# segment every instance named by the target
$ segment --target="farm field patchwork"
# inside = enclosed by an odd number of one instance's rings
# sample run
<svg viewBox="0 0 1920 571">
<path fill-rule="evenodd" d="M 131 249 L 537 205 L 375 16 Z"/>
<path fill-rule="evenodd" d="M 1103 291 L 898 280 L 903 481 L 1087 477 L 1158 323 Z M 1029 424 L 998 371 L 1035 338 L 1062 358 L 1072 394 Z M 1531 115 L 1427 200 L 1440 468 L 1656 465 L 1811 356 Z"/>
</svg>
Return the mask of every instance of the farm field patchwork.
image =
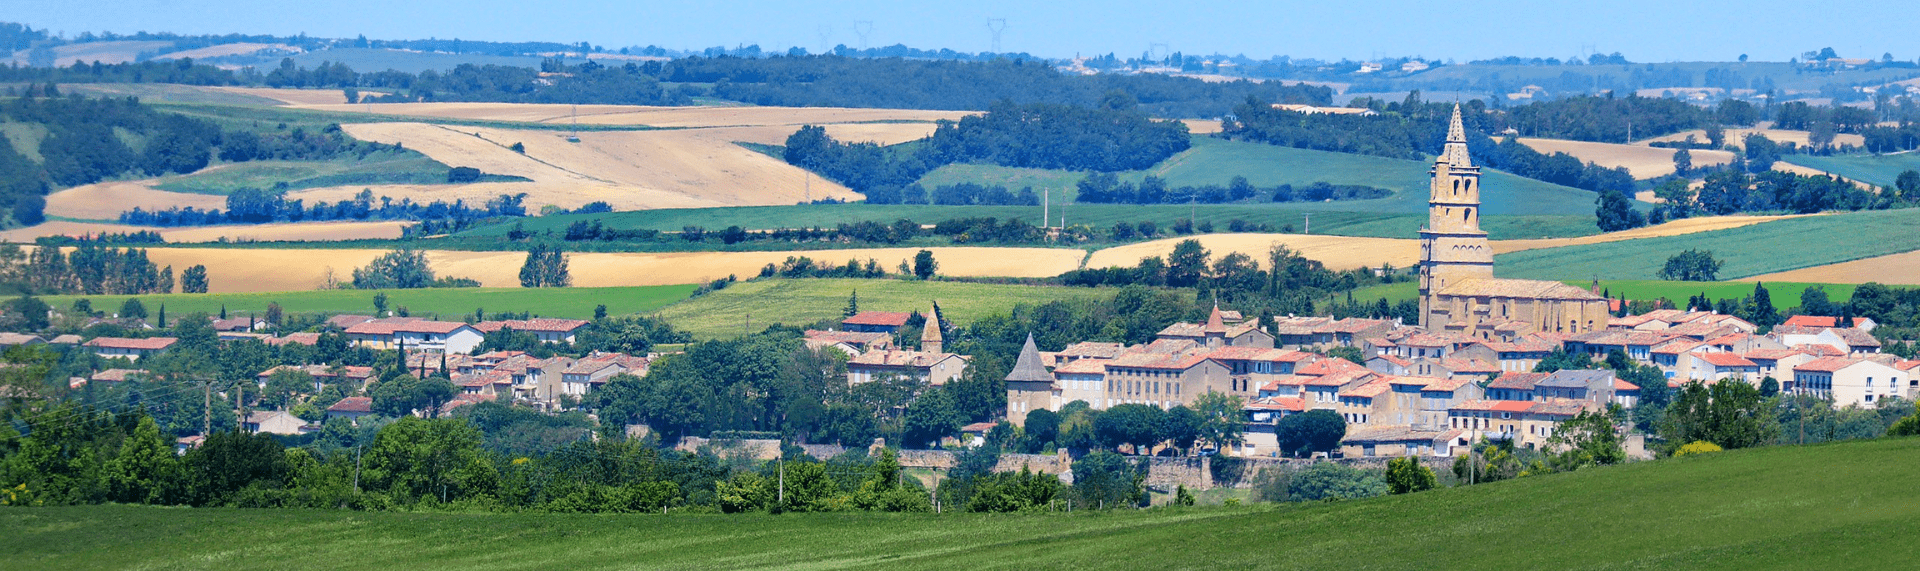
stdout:
<svg viewBox="0 0 1920 571">
<path fill-rule="evenodd" d="M 189 174 L 160 178 L 151 186 L 163 191 L 226 195 L 241 189 L 277 189 L 294 190 L 332 186 L 404 184 L 433 185 L 446 183 L 450 166 L 414 153 L 399 157 L 385 152 L 379 158 L 368 160 L 310 161 L 256 161 L 220 164 Z"/>
<path fill-rule="evenodd" d="M 47 236 L 69 236 L 76 237 L 106 233 L 128 233 L 140 231 L 156 231 L 169 243 L 194 243 L 222 241 L 241 242 L 376 240 L 399 238 L 409 222 L 393 221 L 358 222 L 315 222 L 177 227 L 167 228 L 84 222 L 50 221 L 34 226 L 0 231 L 0 242 L 31 243 L 37 238 Z"/>
<path fill-rule="evenodd" d="M 1760 134 L 1777 143 L 1791 142 L 1802 147 L 1809 146 L 1810 131 L 1772 129 L 1766 126 L 1769 122 L 1764 122 L 1755 128 L 1735 128 L 1725 129 L 1725 140 L 1728 145 L 1743 145 L 1744 138 L 1752 134 Z M 1696 129 L 1668 135 L 1640 140 L 1636 144 L 1644 144 L 1654 142 L 1683 142 L 1689 134 L 1698 142 L 1704 144 L 1708 142 L 1704 130 Z M 1836 134 L 1832 142 L 1836 145 L 1864 146 L 1864 138 L 1856 134 Z"/>
<path fill-rule="evenodd" d="M 1920 234 L 1911 230 L 1920 220 L 1920 209 L 1897 210 L 1852 212 L 1789 219 L 1693 234 L 1512 252 L 1496 256 L 1496 270 L 1502 277 L 1552 279 L 1595 277 L 1602 279 L 1654 279 L 1668 258 L 1689 248 L 1710 251 L 1723 263 L 1720 279 L 1735 279 L 1920 250 Z"/>
<path fill-rule="evenodd" d="M 777 125 L 793 127 L 789 132 L 803 125 L 886 122 L 912 122 L 931 123 L 941 119 L 956 120 L 975 113 L 962 111 L 809 107 L 704 106 L 668 107 L 621 105 L 587 105 L 496 103 L 383 103 L 368 105 L 331 104 L 327 105 L 300 104 L 296 108 L 326 111 L 499 121 L 561 123 L 577 121 L 582 124 L 609 125 L 642 125 L 655 127 L 698 128 Z"/>
<path fill-rule="evenodd" d="M 435 315 L 456 320 L 480 308 L 490 312 L 523 311 L 545 317 L 591 319 L 597 305 L 606 304 L 610 315 L 647 313 L 683 299 L 696 288 L 691 285 L 633 287 L 524 289 L 520 288 L 444 288 L 380 291 L 388 296 L 391 308 L 405 307 L 415 316 Z M 375 310 L 371 300 L 376 292 L 367 290 L 326 290 L 254 293 L 169 294 L 159 295 L 67 295 L 42 297 L 46 302 L 57 307 L 68 307 L 76 299 L 89 299 L 94 307 L 112 310 L 129 298 L 138 298 L 152 313 L 164 304 L 171 319 L 199 311 L 216 316 L 224 307 L 229 315 L 265 315 L 268 303 L 279 303 L 286 313 L 347 313 L 370 314 Z"/>
<path fill-rule="evenodd" d="M 1878 186 L 1893 186 L 1900 173 L 1909 170 L 1920 171 L 1920 153 L 1910 152 L 1890 155 L 1838 155 L 1834 156 L 1788 155 L 1781 158 L 1784 162 L 1815 169 Z"/>
<path fill-rule="evenodd" d="M 1773 447 L 1629 464 L 1459 488 L 1345 502 L 1145 510 L 1063 515 L 883 514 L 613 515 L 403 513 L 259 509 L 196 509 L 106 506 L 0 508 L 0 552 L 12 563 L 32 569 L 226 569 L 236 560 L 300 560 L 302 569 L 397 569 L 481 571 L 491 569 L 648 567 L 686 569 L 802 568 L 941 569 L 1092 568 L 1458 569 L 1591 568 L 1842 569 L 1898 568 L 1920 556 L 1920 546 L 1905 540 L 1920 504 L 1906 485 L 1920 475 L 1920 439 L 1904 438 L 1797 447 Z M 532 542 L 499 541 L 498 537 L 543 538 Z M 1115 548 L 1144 545 L 1180 546 L 1160 549 Z M 1833 480 L 1848 485 L 1806 485 Z"/>
<path fill-rule="evenodd" d="M 1675 173 L 1673 161 L 1674 149 L 1635 145 L 1589 142 L 1557 139 L 1519 138 L 1519 142 L 1543 154 L 1563 152 L 1585 162 L 1591 162 L 1607 168 L 1626 167 L 1635 179 L 1651 179 Z M 1735 155 L 1729 151 L 1697 149 L 1689 151 L 1692 166 L 1697 168 L 1727 164 Z"/>
<path fill-rule="evenodd" d="M 1322 262 L 1330 269 L 1380 268 L 1384 265 L 1407 267 L 1417 263 L 1421 254 L 1418 240 L 1289 234 L 1211 234 L 1194 237 L 1217 259 L 1236 252 L 1246 254 L 1264 267 L 1268 253 L 1274 244 L 1284 244 L 1304 257 Z M 1130 267 L 1147 257 L 1167 257 L 1177 244 L 1189 238 L 1179 237 L 1120 246 L 1096 251 L 1086 262 L 1087 268 Z"/>
<path fill-rule="evenodd" d="M 772 279 L 737 283 L 724 289 L 667 306 L 654 315 L 702 339 L 738 336 L 749 327 L 756 332 L 774 323 L 803 326 L 824 320 L 838 320 L 849 296 L 857 291 L 861 310 L 926 312 L 934 301 L 939 303 L 945 318 L 962 323 L 1006 312 L 1019 303 L 1040 303 L 1060 299 L 1085 299 L 1110 297 L 1116 290 L 1108 289 L 885 279 Z"/>
</svg>

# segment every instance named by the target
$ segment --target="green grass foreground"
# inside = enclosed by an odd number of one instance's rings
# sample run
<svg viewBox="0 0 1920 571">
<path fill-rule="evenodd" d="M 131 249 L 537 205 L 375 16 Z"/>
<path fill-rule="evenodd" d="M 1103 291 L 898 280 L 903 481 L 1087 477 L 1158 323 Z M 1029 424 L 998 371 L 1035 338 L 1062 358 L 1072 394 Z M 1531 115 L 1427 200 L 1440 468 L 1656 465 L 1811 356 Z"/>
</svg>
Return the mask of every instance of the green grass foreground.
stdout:
<svg viewBox="0 0 1920 571">
<path fill-rule="evenodd" d="M 0 559 L 18 569 L 449 569 L 742 569 L 746 568 L 1001 569 L 1061 568 L 1192 569 L 1889 569 L 1910 567 L 1920 549 L 1908 536 L 1920 526 L 1920 496 L 1910 492 L 1920 472 L 1920 439 L 1907 438 L 1727 452 L 1375 499 L 1325 504 L 1026 515 L 757 514 L 725 516 L 362 513 L 329 511 L 153 508 L 125 506 L 0 508 Z"/>
<path fill-rule="evenodd" d="M 665 307 L 656 316 L 700 339 L 736 337 L 750 329 L 757 332 L 774 323 L 803 326 L 824 320 L 839 320 L 849 296 L 857 290 L 860 309 L 868 311 L 927 312 L 932 302 L 938 301 L 946 319 L 964 324 L 994 314 L 1005 314 L 1017 303 L 1037 304 L 1060 299 L 1099 298 L 1113 295 L 1116 290 L 1110 289 L 887 279 L 772 279 L 736 283 L 730 287 Z"/>
<path fill-rule="evenodd" d="M 454 320 L 482 308 L 490 313 L 523 311 L 545 317 L 591 319 L 597 305 L 604 304 L 611 315 L 649 312 L 686 298 L 697 286 L 691 285 L 592 288 L 441 288 L 402 290 L 385 290 L 391 308 L 405 307 L 415 316 L 437 315 Z M 374 311 L 372 290 L 324 290 L 285 292 L 141 295 L 72 295 L 48 296 L 41 298 L 54 307 L 69 308 L 75 299 L 89 299 L 96 311 L 114 312 L 129 297 L 139 298 L 151 317 L 164 303 L 170 319 L 196 312 L 218 314 L 224 305 L 230 316 L 253 314 L 264 316 L 268 303 L 279 303 L 286 313 L 347 313 L 370 314 Z"/>
</svg>

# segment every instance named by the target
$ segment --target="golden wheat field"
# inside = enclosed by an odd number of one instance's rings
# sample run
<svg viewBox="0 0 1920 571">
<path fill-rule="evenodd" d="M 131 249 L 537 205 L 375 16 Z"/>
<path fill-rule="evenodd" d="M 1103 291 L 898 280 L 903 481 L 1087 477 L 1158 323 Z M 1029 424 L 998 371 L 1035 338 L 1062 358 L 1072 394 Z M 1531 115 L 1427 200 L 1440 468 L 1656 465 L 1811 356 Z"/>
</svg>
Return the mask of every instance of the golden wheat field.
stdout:
<svg viewBox="0 0 1920 571">
<path fill-rule="evenodd" d="M 147 186 L 155 181 L 103 182 L 71 188 L 48 195 L 45 212 L 48 216 L 92 220 L 116 220 L 121 213 L 138 207 L 147 210 L 163 210 L 175 207 L 193 207 L 197 209 L 225 209 L 225 196 L 172 192 L 155 189 Z"/>
<path fill-rule="evenodd" d="M 156 231 L 169 243 L 195 243 L 225 241 L 235 242 L 300 241 L 322 241 L 399 238 L 408 223 L 396 221 L 354 222 L 313 222 L 161 228 L 116 224 L 66 221 L 51 221 L 33 226 L 0 231 L 0 242 L 29 243 L 40 237 L 59 236 L 79 237 L 107 233 L 128 233 L 142 231 Z"/>
<path fill-rule="evenodd" d="M 1920 285 L 1920 251 L 1908 252 L 1793 270 L 1743 278 L 1738 281 L 1750 281 L 1771 282 L 1780 281 L 1822 283 L 1861 283 L 1874 282 L 1893 285 Z"/>
<path fill-rule="evenodd" d="M 807 177 L 805 172 L 784 162 L 733 143 L 738 137 L 723 129 L 585 132 L 578 135 L 579 142 L 569 142 L 564 133 L 415 123 L 369 123 L 342 126 L 350 135 L 364 140 L 402 144 L 448 165 L 474 167 L 488 173 L 529 178 L 532 182 L 507 182 L 449 186 L 376 186 L 375 194 L 424 201 L 458 198 L 483 200 L 504 193 L 528 193 L 531 208 L 551 204 L 570 208 L 594 201 L 606 201 L 618 210 L 792 204 L 811 198 L 859 199 L 859 195 L 838 184 Z M 358 192 L 359 187 L 299 191 L 294 197 L 334 200 Z M 509 149 L 517 143 L 525 148 L 524 154 Z"/>
<path fill-rule="evenodd" d="M 779 264 L 794 256 L 805 256 L 819 263 L 844 264 L 853 259 L 864 265 L 869 258 L 891 271 L 920 250 L 911 248 L 866 249 L 782 252 L 598 253 L 576 253 L 568 255 L 575 286 L 590 287 L 682 284 L 704 282 L 733 276 L 754 277 L 766 264 Z M 310 290 L 320 288 L 329 275 L 341 282 L 351 281 L 351 270 L 363 266 L 386 251 L 368 249 L 160 248 L 148 248 L 148 255 L 156 264 L 173 267 L 177 272 L 194 265 L 207 265 L 211 292 L 250 292 Z M 932 250 L 942 275 L 961 277 L 1048 277 L 1077 268 L 1085 252 L 1073 249 L 936 247 Z M 426 251 L 427 260 L 437 275 L 472 278 L 489 287 L 516 287 L 524 252 Z"/>
<path fill-rule="evenodd" d="M 296 104 L 298 108 L 346 112 L 474 120 L 553 123 L 577 122 L 598 125 L 640 125 L 668 128 L 695 128 L 774 125 L 787 126 L 908 121 L 930 123 L 941 119 L 958 120 L 974 112 L 859 108 L 718 106 L 664 107 L 621 105 L 518 104 L 512 103 L 418 103 L 344 104 L 343 100 L 332 104 Z"/>
<path fill-rule="evenodd" d="M 1753 128 L 1737 128 L 1724 130 L 1726 144 L 1741 145 L 1745 137 L 1751 134 L 1758 133 L 1777 143 L 1792 142 L 1802 146 L 1808 145 L 1810 132 L 1803 131 L 1772 129 L 1764 124 Z M 1654 142 L 1676 142 L 1685 140 L 1687 136 L 1692 135 L 1696 141 L 1705 144 L 1708 140 L 1703 130 L 1692 130 L 1643 140 L 1637 144 L 1644 144 Z M 1832 143 L 1836 145 L 1850 145 L 1859 146 L 1864 145 L 1864 137 L 1856 134 L 1837 134 Z M 1700 151 L 1696 151 L 1696 164 L 1699 164 L 1697 158 Z"/>
<path fill-rule="evenodd" d="M 1269 252 L 1273 244 L 1284 244 L 1304 257 L 1319 261 L 1332 269 L 1377 268 L 1384 264 L 1406 267 L 1416 263 L 1419 257 L 1419 244 L 1418 240 L 1293 234 L 1244 234 L 1215 234 L 1190 237 L 1198 240 L 1217 259 L 1233 252 L 1245 253 L 1264 266 Z M 1114 247 L 1097 251 L 1086 261 L 1086 268 L 1098 268 L 1133 266 L 1146 257 L 1169 255 L 1176 244 L 1190 238 L 1178 237 Z"/>
<path fill-rule="evenodd" d="M 1675 172 L 1672 158 L 1675 151 L 1671 149 L 1634 145 L 1602 143 L 1554 139 L 1518 138 L 1519 142 L 1543 154 L 1563 152 L 1585 162 L 1591 162 L 1607 168 L 1626 167 L 1636 179 L 1646 179 L 1669 175 Z M 1695 168 L 1726 164 L 1735 157 L 1732 152 L 1715 150 L 1690 150 L 1692 164 Z"/>
</svg>

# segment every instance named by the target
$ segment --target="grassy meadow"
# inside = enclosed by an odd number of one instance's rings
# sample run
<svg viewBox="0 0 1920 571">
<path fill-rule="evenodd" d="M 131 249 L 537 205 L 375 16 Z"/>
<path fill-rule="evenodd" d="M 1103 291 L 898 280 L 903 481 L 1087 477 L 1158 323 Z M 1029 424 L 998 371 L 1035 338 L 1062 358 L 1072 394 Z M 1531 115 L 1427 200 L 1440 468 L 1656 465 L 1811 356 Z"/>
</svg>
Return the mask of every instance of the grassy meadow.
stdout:
<svg viewBox="0 0 1920 571">
<path fill-rule="evenodd" d="M 606 304 L 610 315 L 646 313 L 686 298 L 696 287 L 692 285 L 592 288 L 449 288 L 386 290 L 390 309 L 405 307 L 414 316 L 438 315 L 443 318 L 456 319 L 482 308 L 490 313 L 524 311 L 543 317 L 591 319 L 597 305 Z M 129 297 L 139 298 L 151 316 L 164 304 L 171 319 L 197 312 L 218 314 L 223 306 L 230 315 L 264 314 L 269 303 L 279 303 L 286 313 L 348 313 L 371 314 L 374 310 L 372 300 L 376 292 L 367 290 L 322 290 L 262 293 L 175 294 L 127 296 L 123 295 L 72 295 L 48 296 L 41 298 L 52 306 L 66 308 L 79 299 L 88 299 L 95 310 L 113 312 Z"/>
<path fill-rule="evenodd" d="M 1920 499 L 1909 486 L 1920 474 L 1920 439 L 1907 438 L 1744 450 L 1639 463 L 1399 496 L 1330 503 L 1158 509 L 1101 513 L 1002 515 L 957 514 L 604 515 L 389 513 L 252 509 L 199 509 L 110 506 L 0 508 L 0 558 L 19 569 L 228 569 L 237 566 L 309 570 L 392 569 L 481 571 L 490 569 L 741 568 L 1002 569 L 1069 568 L 1188 569 L 1880 569 L 1903 568 L 1920 556 L 1920 546 L 1907 537 L 1920 523 Z"/>
<path fill-rule="evenodd" d="M 1855 180 L 1881 186 L 1893 186 L 1899 174 L 1908 170 L 1920 171 L 1920 153 L 1909 153 L 1888 155 L 1866 155 L 1858 154 L 1825 156 L 1803 155 L 1788 155 L 1781 158 L 1784 162 L 1817 169 Z"/>
<path fill-rule="evenodd" d="M 1668 258 L 1689 248 L 1711 251 L 1724 264 L 1718 278 L 1733 279 L 1911 251 L 1920 249 L 1920 233 L 1912 230 L 1920 221 L 1920 209 L 1851 212 L 1774 221 L 1729 229 L 1683 235 L 1523 251 L 1495 256 L 1501 277 L 1541 279 L 1610 279 L 1654 280 Z"/>
<path fill-rule="evenodd" d="M 654 315 L 701 339 L 739 336 L 750 328 L 755 332 L 777 322 L 796 327 L 840 318 L 849 296 L 857 290 L 862 311 L 927 311 L 933 302 L 938 302 L 947 319 L 962 323 L 1008 311 L 1018 303 L 1042 303 L 1058 299 L 1099 298 L 1113 295 L 1113 290 L 1105 289 L 885 279 L 771 279 L 736 283 L 731 287 L 667 306 Z"/>
<path fill-rule="evenodd" d="M 155 187 L 163 190 L 192 193 L 226 195 L 241 189 L 272 189 L 295 190 L 334 186 L 408 184 L 420 185 L 447 184 L 449 166 L 414 152 L 390 153 L 383 152 L 365 159 L 347 159 L 328 161 L 255 161 L 220 165 L 194 173 L 164 178 Z"/>
</svg>

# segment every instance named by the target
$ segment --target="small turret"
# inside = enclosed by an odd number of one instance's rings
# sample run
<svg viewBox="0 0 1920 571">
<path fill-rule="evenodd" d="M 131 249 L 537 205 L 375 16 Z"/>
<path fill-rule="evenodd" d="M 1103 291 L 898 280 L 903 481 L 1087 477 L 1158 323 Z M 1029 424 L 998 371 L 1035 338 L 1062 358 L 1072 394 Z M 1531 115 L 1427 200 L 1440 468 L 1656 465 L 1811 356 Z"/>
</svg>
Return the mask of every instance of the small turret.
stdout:
<svg viewBox="0 0 1920 571">
<path fill-rule="evenodd" d="M 936 353 L 942 352 L 943 340 L 937 304 L 930 309 L 926 317 L 926 321 L 923 327 L 923 333 L 921 337 L 921 352 Z"/>
</svg>

